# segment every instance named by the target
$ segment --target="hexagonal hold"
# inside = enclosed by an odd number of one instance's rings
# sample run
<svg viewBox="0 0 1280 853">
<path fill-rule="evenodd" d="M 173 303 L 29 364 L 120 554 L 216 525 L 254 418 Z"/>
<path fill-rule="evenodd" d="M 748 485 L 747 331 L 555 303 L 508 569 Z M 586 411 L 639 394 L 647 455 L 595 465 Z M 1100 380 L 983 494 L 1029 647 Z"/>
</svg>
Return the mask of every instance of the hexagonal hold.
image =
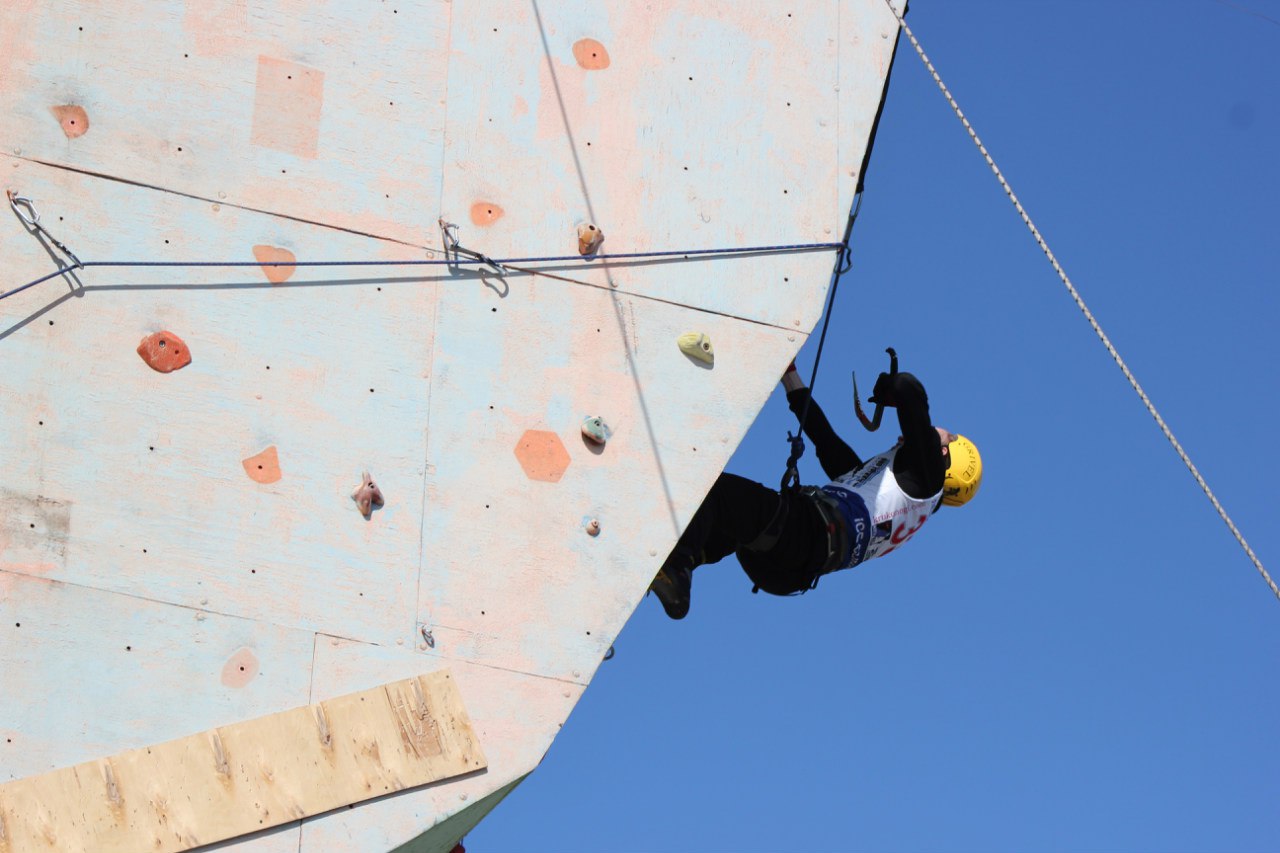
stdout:
<svg viewBox="0 0 1280 853">
<path fill-rule="evenodd" d="M 567 451 L 556 433 L 544 430 L 527 430 L 520 438 L 515 448 L 515 454 L 526 475 L 531 479 L 549 482 L 558 482 L 571 461 Z"/>
</svg>

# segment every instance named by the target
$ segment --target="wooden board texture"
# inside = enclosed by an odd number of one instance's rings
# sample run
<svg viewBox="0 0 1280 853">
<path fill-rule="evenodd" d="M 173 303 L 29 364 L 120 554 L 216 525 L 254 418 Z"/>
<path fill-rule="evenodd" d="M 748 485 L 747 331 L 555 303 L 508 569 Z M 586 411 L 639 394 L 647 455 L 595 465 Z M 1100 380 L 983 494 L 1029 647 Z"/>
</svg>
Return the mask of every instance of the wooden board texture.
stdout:
<svg viewBox="0 0 1280 853">
<path fill-rule="evenodd" d="M 183 851 L 427 783 L 483 769 L 485 760 L 448 671 L 440 671 L 359 692 L 0 785 L 0 851 L 80 850 L 115 853 Z"/>
<path fill-rule="evenodd" d="M 230 844 L 251 853 L 391 850 L 487 801 L 535 768 L 664 558 L 819 318 L 836 256 L 831 250 L 622 260 L 579 259 L 577 228 L 596 224 L 610 253 L 827 243 L 842 237 L 897 39 L 885 0 L 760 1 L 426 0 L 365 4 L 306 4 L 283 0 L 180 1 L 16 0 L 0 5 L 0 185 L 33 199 L 45 227 L 86 261 L 237 261 L 241 267 L 87 267 L 0 300 L 0 673 L 0 780 L 13 780 L 447 666 L 457 679 L 489 760 L 488 772 L 284 825 Z M 309 267 L 298 261 L 441 261 L 440 218 L 456 223 L 463 245 L 494 257 L 571 256 L 571 261 L 529 262 L 504 277 L 448 266 Z M 15 216 L 0 216 L 1 293 L 57 269 L 60 255 Z M 161 333 L 179 338 L 192 360 L 169 374 L 152 370 L 137 348 Z M 689 331 L 709 334 L 717 352 L 713 366 L 684 357 L 675 340 Z M 367 471 L 386 499 L 365 519 L 350 497 Z M 578 426 L 594 415 L 613 429 L 604 449 L 583 442 Z M 442 829 L 421 843 L 448 851 Z"/>
</svg>

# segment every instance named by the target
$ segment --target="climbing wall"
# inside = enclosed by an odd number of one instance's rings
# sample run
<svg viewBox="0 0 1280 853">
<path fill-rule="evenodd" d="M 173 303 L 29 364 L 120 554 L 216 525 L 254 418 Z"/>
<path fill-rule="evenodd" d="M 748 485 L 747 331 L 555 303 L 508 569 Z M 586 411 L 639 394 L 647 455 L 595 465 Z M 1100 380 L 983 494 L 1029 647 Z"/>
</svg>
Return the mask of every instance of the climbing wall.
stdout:
<svg viewBox="0 0 1280 853">
<path fill-rule="evenodd" d="M 830 249 L 687 257 L 687 251 L 840 241 L 897 44 L 894 18 L 883 0 L 809 0 L 779 3 L 414 0 L 337 4 L 227 0 L 158 3 L 18 0 L 0 7 L 0 184 L 26 202 L 0 216 L 1 293 L 67 266 L 65 273 L 0 301 L 0 851 L 25 850 L 18 826 L 51 849 L 72 849 L 56 808 L 13 811 L 28 777 L 421 675 L 448 672 L 486 767 L 395 793 L 373 788 L 341 809 L 312 813 L 297 770 L 278 768 L 268 740 L 246 761 L 296 808 L 229 845 L 237 851 L 447 850 L 538 763 L 681 531 L 819 317 L 836 254 Z M 145 847 L 215 842 L 198 813 L 169 816 L 164 776 L 127 788 L 110 777 L 83 779 L 77 797 L 110 799 L 164 819 Z M 466 249 L 514 262 L 504 273 L 478 265 L 316 267 L 310 261 L 444 261 L 443 218 Z M 715 356 L 703 361 L 676 346 L 681 335 L 705 335 Z M 102 261 L 235 262 L 242 266 L 93 266 Z M 353 496 L 368 474 L 383 499 L 364 515 Z M 582 435 L 589 417 L 608 424 L 604 444 Z M 50 234 L 87 264 L 74 270 Z"/>
</svg>

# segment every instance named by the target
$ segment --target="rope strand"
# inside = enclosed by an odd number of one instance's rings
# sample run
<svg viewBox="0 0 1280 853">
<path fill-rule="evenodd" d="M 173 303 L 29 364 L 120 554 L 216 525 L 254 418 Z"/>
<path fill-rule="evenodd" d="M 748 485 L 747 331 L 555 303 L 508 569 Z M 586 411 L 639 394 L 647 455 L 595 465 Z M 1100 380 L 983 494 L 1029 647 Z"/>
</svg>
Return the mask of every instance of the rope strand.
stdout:
<svg viewBox="0 0 1280 853">
<path fill-rule="evenodd" d="M 2 300 L 43 282 L 76 270 L 96 267 L 109 268 L 220 268 L 289 266 L 294 267 L 438 266 L 487 265 L 491 261 L 478 259 L 457 257 L 449 259 L 301 261 L 85 261 L 45 275 L 9 291 L 0 294 Z M 504 265 L 542 263 L 553 263 L 674 258 L 684 258 L 820 251 L 844 249 L 844 243 L 805 243 L 707 249 L 677 250 L 605 254 L 586 257 L 579 255 L 552 256 L 497 259 L 492 262 Z"/>
<path fill-rule="evenodd" d="M 1148 411 L 1248 557 L 1276 597 L 1280 600 L 1280 589 L 1273 580 L 1174 435 L 1093 315 L 1038 230 L 929 59 L 911 29 L 889 0 L 885 0 L 887 5 L 937 85 L 954 111 L 1067 290 Z"/>
</svg>

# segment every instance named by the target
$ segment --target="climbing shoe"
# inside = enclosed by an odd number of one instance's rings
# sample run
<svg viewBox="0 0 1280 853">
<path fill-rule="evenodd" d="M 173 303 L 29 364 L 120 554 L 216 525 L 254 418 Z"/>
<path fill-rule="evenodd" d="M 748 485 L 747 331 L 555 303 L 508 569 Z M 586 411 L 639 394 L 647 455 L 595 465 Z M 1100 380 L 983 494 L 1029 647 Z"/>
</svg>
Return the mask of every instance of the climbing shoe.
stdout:
<svg viewBox="0 0 1280 853">
<path fill-rule="evenodd" d="M 692 570 L 687 567 L 681 566 L 664 566 L 655 577 L 650 588 L 657 597 L 667 615 L 674 620 L 682 619 L 688 614 L 690 606 Z"/>
</svg>

